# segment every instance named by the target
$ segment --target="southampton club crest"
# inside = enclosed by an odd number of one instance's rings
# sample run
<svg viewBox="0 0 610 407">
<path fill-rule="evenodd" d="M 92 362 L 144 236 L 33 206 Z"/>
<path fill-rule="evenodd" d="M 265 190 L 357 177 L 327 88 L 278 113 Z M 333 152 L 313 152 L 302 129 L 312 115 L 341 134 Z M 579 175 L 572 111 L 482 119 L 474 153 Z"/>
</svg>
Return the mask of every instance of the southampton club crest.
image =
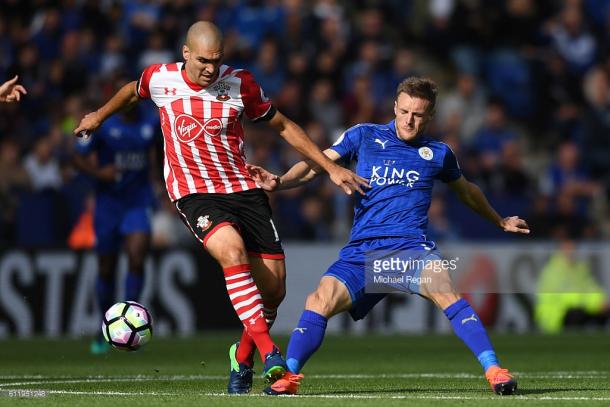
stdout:
<svg viewBox="0 0 610 407">
<path fill-rule="evenodd" d="M 225 82 L 221 81 L 219 82 L 213 86 L 213 90 L 217 92 L 216 100 L 223 101 L 223 102 L 228 100 L 231 98 L 229 94 L 230 89 L 231 89 L 229 85 Z"/>
<path fill-rule="evenodd" d="M 198 217 L 196 227 L 201 229 L 203 231 L 207 230 L 212 224 L 212 221 L 209 220 L 209 215 L 204 215 L 206 216 L 200 216 Z"/>
</svg>

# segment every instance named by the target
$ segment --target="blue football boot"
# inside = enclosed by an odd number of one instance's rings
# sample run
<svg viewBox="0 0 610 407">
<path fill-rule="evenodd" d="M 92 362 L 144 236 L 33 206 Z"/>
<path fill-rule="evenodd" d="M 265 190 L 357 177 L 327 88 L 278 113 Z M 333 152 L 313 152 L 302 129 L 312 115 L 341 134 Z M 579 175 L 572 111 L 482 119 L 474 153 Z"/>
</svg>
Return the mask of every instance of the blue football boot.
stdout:
<svg viewBox="0 0 610 407">
<path fill-rule="evenodd" d="M 267 353 L 265 357 L 264 368 L 264 372 L 263 376 L 268 383 L 273 383 L 275 382 L 284 376 L 287 370 L 287 366 L 285 361 L 278 349 L 275 346 L 271 352 Z"/>
<path fill-rule="evenodd" d="M 246 394 L 250 392 L 252 387 L 254 370 L 250 366 L 238 362 L 236 358 L 236 353 L 239 346 L 239 341 L 231 346 L 229 351 L 230 365 L 231 364 L 229 381 L 227 390 L 229 394 Z"/>
</svg>

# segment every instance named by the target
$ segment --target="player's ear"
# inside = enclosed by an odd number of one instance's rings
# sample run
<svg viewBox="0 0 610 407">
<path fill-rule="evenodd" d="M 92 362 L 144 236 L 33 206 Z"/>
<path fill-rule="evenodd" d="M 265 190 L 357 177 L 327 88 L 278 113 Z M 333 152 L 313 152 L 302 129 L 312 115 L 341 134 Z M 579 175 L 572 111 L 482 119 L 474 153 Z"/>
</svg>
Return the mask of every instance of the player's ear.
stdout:
<svg viewBox="0 0 610 407">
<path fill-rule="evenodd" d="M 188 61 L 190 57 L 190 50 L 186 44 L 184 44 L 182 50 L 183 57 L 185 61 Z"/>
<path fill-rule="evenodd" d="M 394 103 L 394 112 L 395 116 L 399 115 L 397 113 L 397 100 L 395 100 Z"/>
</svg>

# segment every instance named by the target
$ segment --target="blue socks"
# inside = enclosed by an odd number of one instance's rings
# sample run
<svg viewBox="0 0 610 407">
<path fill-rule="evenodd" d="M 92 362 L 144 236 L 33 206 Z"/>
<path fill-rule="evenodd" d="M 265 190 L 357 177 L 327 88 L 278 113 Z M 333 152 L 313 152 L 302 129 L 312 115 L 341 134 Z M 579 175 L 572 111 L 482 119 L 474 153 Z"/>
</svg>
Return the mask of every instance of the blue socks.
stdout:
<svg viewBox="0 0 610 407">
<path fill-rule="evenodd" d="M 125 284 L 125 299 L 129 301 L 139 301 L 141 293 L 143 288 L 144 282 L 144 278 L 143 273 L 136 274 L 132 272 L 128 272 L 126 277 Z"/>
<path fill-rule="evenodd" d="M 448 307 L 444 311 L 452 326 L 456 335 L 467 345 L 477 358 L 485 371 L 492 366 L 499 365 L 495 352 L 485 329 L 478 316 L 466 300 L 461 299 Z M 327 318 L 313 311 L 305 310 L 302 314 L 297 327 L 293 331 L 287 348 L 286 360 L 289 372 L 299 373 L 309 358 L 315 353 L 322 343 L 327 325 Z"/>
<path fill-rule="evenodd" d="M 115 303 L 115 279 L 108 280 L 101 278 L 99 275 L 96 280 L 95 291 L 98 304 L 101 312 L 103 313 Z M 144 278 L 142 275 L 129 272 L 128 271 L 125 282 L 125 299 L 127 300 L 138 301 L 142 291 L 144 283 Z"/>
<path fill-rule="evenodd" d="M 320 346 L 324 337 L 327 324 L 327 318 L 312 311 L 304 310 L 299 321 L 297 328 L 294 329 L 289 342 L 287 350 L 286 361 L 289 371 L 293 373 L 299 373 L 303 366 L 311 356 Z"/>
<path fill-rule="evenodd" d="M 495 365 L 499 365 L 495 352 L 485 329 L 478 316 L 466 300 L 460 299 L 445 309 L 444 313 L 450 321 L 455 333 L 470 349 L 477 358 L 485 371 L 490 367 Z"/>
<path fill-rule="evenodd" d="M 115 293 L 115 283 L 114 279 L 108 280 L 101 278 L 99 275 L 96 280 L 95 291 L 98 304 L 101 314 L 105 313 L 114 303 Z"/>
</svg>

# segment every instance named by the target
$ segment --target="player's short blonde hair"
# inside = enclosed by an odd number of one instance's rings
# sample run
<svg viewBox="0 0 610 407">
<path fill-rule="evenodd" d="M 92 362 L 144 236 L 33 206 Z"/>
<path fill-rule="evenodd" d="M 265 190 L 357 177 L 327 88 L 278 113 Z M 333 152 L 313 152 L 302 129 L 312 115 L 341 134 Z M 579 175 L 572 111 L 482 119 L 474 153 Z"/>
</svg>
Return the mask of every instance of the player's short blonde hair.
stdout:
<svg viewBox="0 0 610 407">
<path fill-rule="evenodd" d="M 436 83 L 432 80 L 428 78 L 416 77 L 409 77 L 401 82 L 398 86 L 396 92 L 396 98 L 403 92 L 412 97 L 421 98 L 430 102 L 429 111 L 434 112 L 436 101 L 437 92 L 438 92 Z"/>
</svg>

